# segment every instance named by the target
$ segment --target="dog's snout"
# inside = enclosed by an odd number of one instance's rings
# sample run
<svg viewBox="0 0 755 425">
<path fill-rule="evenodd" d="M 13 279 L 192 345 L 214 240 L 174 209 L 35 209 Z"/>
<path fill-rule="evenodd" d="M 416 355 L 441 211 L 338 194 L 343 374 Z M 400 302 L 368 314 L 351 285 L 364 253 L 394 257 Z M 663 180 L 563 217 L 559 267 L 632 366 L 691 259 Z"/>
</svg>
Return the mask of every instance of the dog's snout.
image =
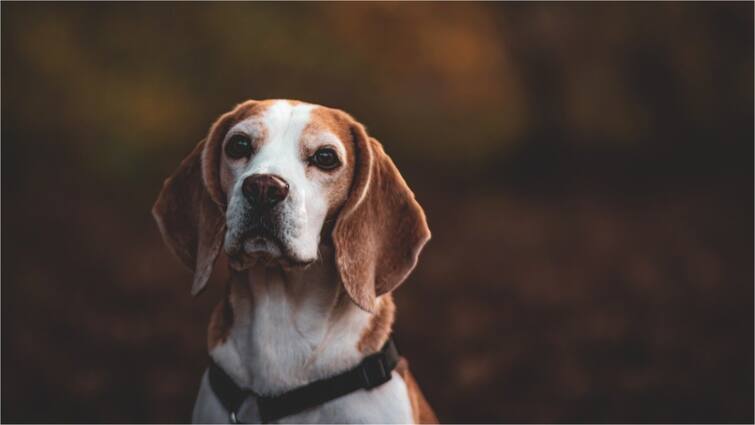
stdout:
<svg viewBox="0 0 755 425">
<path fill-rule="evenodd" d="M 242 190 L 248 201 L 253 205 L 272 207 L 285 199 L 289 191 L 289 184 L 281 178 L 271 174 L 256 174 L 246 178 L 243 183 Z"/>
</svg>

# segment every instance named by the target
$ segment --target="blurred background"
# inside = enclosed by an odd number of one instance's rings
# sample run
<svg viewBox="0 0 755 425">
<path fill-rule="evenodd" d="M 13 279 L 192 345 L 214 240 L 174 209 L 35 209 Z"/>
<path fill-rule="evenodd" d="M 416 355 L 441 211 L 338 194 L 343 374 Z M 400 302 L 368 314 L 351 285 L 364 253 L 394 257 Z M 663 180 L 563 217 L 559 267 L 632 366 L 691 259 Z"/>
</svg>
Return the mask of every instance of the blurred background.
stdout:
<svg viewBox="0 0 755 425">
<path fill-rule="evenodd" d="M 216 117 L 244 99 L 294 98 L 341 108 L 355 115 L 386 147 L 426 210 L 433 236 L 412 276 L 397 292 L 396 340 L 441 420 L 455 422 L 753 422 L 753 3 L 503 3 L 255 3 L 3 4 L 2 15 L 2 422 L 187 422 L 206 360 L 205 338 L 210 309 L 220 299 L 223 281 L 216 277 L 210 291 L 193 300 L 189 294 L 190 276 L 163 244 L 149 211 L 163 180 L 204 135 Z"/>
</svg>

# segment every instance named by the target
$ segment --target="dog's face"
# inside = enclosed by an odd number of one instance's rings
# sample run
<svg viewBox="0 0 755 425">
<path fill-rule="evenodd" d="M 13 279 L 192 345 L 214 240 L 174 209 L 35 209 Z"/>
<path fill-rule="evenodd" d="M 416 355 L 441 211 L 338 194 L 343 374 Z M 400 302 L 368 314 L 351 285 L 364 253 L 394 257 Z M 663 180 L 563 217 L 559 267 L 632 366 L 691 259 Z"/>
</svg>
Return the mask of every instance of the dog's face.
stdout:
<svg viewBox="0 0 755 425">
<path fill-rule="evenodd" d="M 226 253 L 233 268 L 240 271 L 259 259 L 287 267 L 305 266 L 318 259 L 319 247 L 325 238 L 335 249 L 335 263 L 344 286 L 355 303 L 367 310 L 373 309 L 376 296 L 391 290 L 403 281 L 415 265 L 420 251 L 430 236 L 422 209 L 378 141 L 367 136 L 363 126 L 343 111 L 295 101 L 247 101 L 220 117 L 211 128 L 207 138 L 187 157 L 173 176 L 167 180 L 153 211 L 166 242 L 195 273 L 193 293 L 201 291 L 210 275 L 214 261 L 220 250 Z"/>
<path fill-rule="evenodd" d="M 342 137 L 348 134 L 338 121 L 331 119 L 331 111 L 310 104 L 275 101 L 262 104 L 249 105 L 247 112 L 229 123 L 230 129 L 222 136 L 219 169 L 220 187 L 227 200 L 224 248 L 235 267 L 242 268 L 248 260 L 260 256 L 268 257 L 286 264 L 303 265 L 317 260 L 321 234 L 326 218 L 334 214 L 345 202 L 353 174 L 353 149 L 348 149 Z"/>
</svg>

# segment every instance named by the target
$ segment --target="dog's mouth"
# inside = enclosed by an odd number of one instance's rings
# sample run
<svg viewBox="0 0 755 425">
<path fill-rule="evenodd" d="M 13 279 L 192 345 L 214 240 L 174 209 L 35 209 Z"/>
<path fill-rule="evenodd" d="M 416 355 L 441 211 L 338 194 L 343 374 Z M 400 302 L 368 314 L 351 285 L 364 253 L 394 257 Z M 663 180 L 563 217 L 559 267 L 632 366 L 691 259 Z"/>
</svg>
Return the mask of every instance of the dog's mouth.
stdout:
<svg viewBox="0 0 755 425">
<path fill-rule="evenodd" d="M 314 261 L 303 261 L 299 259 L 292 253 L 281 239 L 274 231 L 264 226 L 260 225 L 251 228 L 244 232 L 240 238 L 240 243 L 232 252 L 228 252 L 229 263 L 233 269 L 239 271 L 247 269 L 256 265 L 291 267 L 306 267 Z"/>
<path fill-rule="evenodd" d="M 241 235 L 231 251 L 227 252 L 232 267 L 239 270 L 247 268 L 260 261 L 270 262 L 283 255 L 284 251 L 282 242 L 273 231 L 261 225 L 251 227 Z"/>
<path fill-rule="evenodd" d="M 246 230 L 242 235 L 242 239 L 246 241 L 251 240 L 271 240 L 276 242 L 276 244 L 280 244 L 280 240 L 278 237 L 276 232 L 268 226 L 260 224 L 251 227 Z"/>
<path fill-rule="evenodd" d="M 242 251 L 246 254 L 253 255 L 260 252 L 264 253 L 268 253 L 273 256 L 279 256 L 285 253 L 284 245 L 274 232 L 268 230 L 262 227 L 256 227 L 244 233 L 242 237 Z"/>
</svg>

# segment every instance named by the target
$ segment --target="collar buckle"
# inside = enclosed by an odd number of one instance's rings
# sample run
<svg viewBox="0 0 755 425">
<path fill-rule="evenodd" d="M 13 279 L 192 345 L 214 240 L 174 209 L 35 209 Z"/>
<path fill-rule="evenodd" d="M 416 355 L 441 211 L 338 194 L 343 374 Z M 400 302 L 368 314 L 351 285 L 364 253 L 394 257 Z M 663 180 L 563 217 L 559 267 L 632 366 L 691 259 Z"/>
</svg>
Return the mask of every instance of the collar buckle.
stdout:
<svg viewBox="0 0 755 425">
<path fill-rule="evenodd" d="M 392 377 L 391 372 L 386 366 L 382 353 L 376 353 L 365 358 L 362 364 L 361 371 L 361 375 L 363 382 L 364 388 L 369 390 L 388 382 Z"/>
<path fill-rule="evenodd" d="M 248 394 L 238 407 L 237 409 L 230 411 L 229 420 L 231 424 L 237 424 L 256 423 L 261 420 L 260 410 L 257 398 L 253 394 Z"/>
</svg>

